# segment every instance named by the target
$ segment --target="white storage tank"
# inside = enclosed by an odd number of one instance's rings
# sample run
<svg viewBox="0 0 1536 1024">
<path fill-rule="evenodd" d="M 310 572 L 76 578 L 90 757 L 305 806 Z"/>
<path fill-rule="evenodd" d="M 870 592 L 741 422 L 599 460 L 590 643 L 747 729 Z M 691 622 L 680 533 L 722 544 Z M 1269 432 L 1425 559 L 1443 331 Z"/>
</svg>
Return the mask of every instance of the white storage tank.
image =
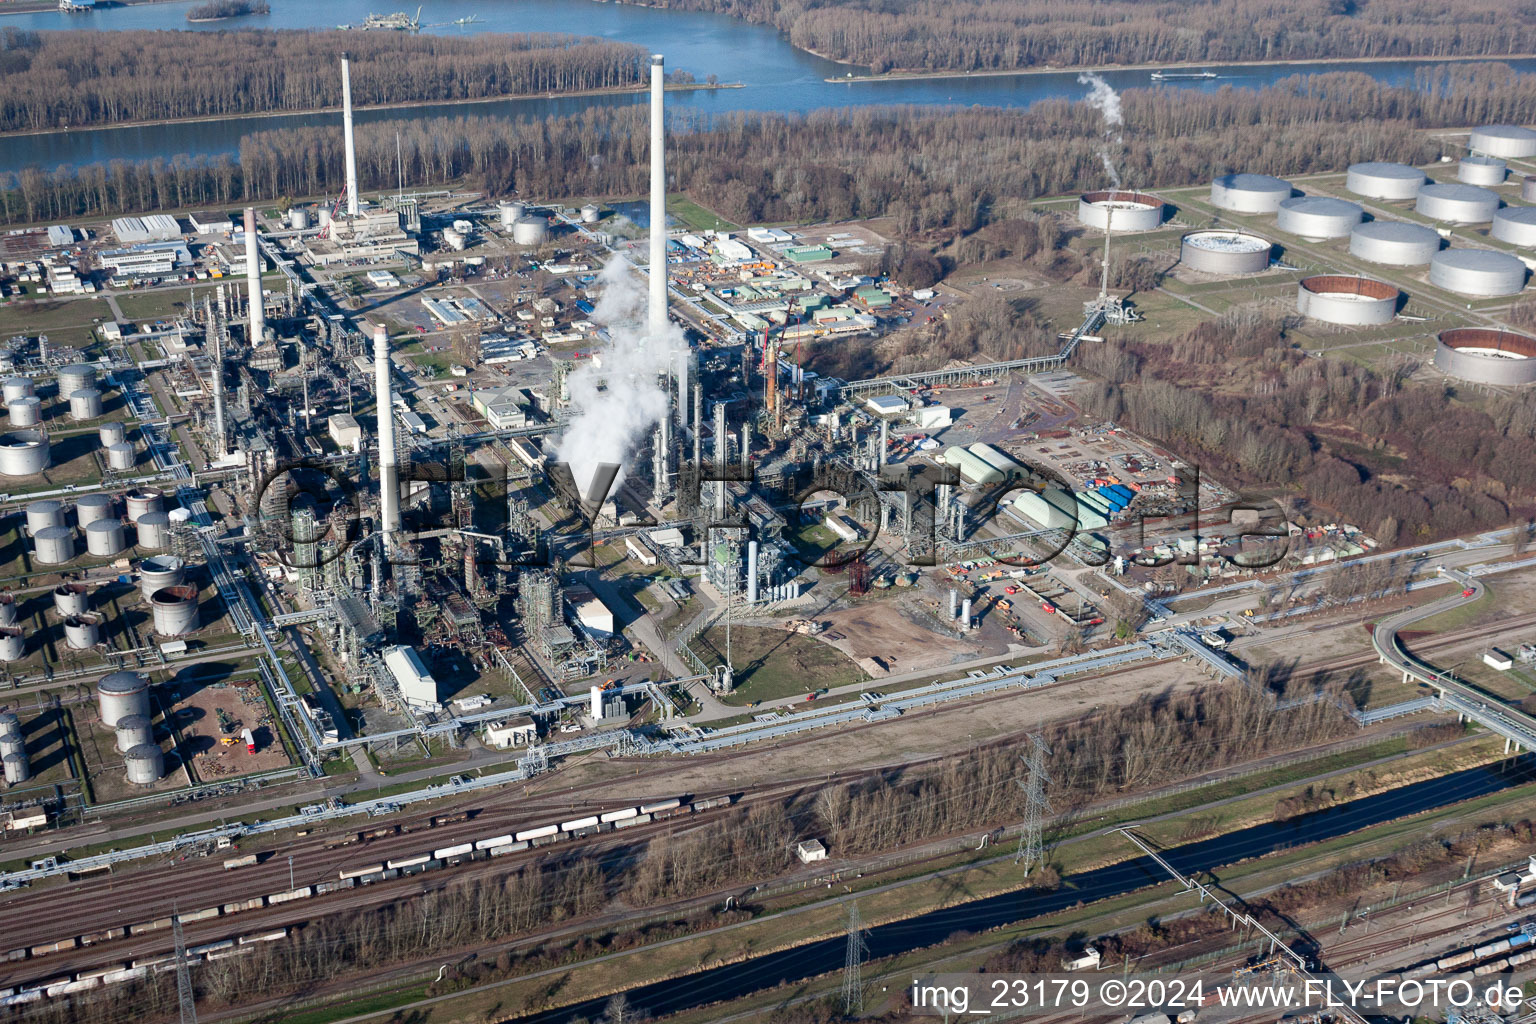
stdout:
<svg viewBox="0 0 1536 1024">
<path fill-rule="evenodd" d="M 137 523 L 140 518 L 150 512 L 164 512 L 164 495 L 158 491 L 147 489 L 137 489 L 128 492 L 126 496 L 127 517 L 131 521 Z"/>
<path fill-rule="evenodd" d="M 126 439 L 126 425 L 116 420 L 101 424 L 98 430 L 98 436 L 103 447 L 109 447 L 116 444 L 124 443 Z"/>
<path fill-rule="evenodd" d="M 37 430 L 15 430 L 0 436 L 0 475 L 16 477 L 38 475 L 50 466 L 50 443 L 47 434 Z"/>
<path fill-rule="evenodd" d="M 77 524 L 84 530 L 90 523 L 104 519 L 115 519 L 117 515 L 115 499 L 109 494 L 98 493 L 85 495 L 76 500 L 76 512 Z"/>
<path fill-rule="evenodd" d="M 0 594 L 0 625 L 14 625 L 17 617 L 17 611 L 14 596 L 7 594 Z M 0 714 L 0 729 L 4 728 L 4 716 Z"/>
<path fill-rule="evenodd" d="M 598 207 L 594 205 L 589 204 L 582 207 L 580 213 L 581 219 L 584 224 L 597 224 L 600 220 L 600 211 Z"/>
<path fill-rule="evenodd" d="M 185 565 L 182 559 L 174 556 L 162 555 L 144 559 L 139 566 L 141 594 L 147 599 L 159 590 L 180 585 L 185 581 Z"/>
<path fill-rule="evenodd" d="M 7 404 L 7 413 L 10 424 L 14 427 L 36 427 L 41 421 L 41 401 L 36 397 L 21 397 Z"/>
<path fill-rule="evenodd" d="M 15 734 L 19 737 L 23 733 L 19 715 L 13 712 L 0 712 L 0 734 Z M 3 741 L 0 741 L 0 753 L 11 752 L 3 747 Z"/>
<path fill-rule="evenodd" d="M 1504 386 L 1520 386 L 1536 382 L 1536 339 L 1511 332 L 1482 328 L 1456 328 L 1441 333 L 1438 337 L 1434 365 L 1448 375 L 1475 382 Z"/>
<path fill-rule="evenodd" d="M 97 388 L 85 388 L 76 391 L 69 396 L 70 417 L 74 420 L 81 421 L 100 418 L 103 413 L 103 399 L 102 394 Z"/>
<path fill-rule="evenodd" d="M 56 612 L 62 617 L 67 617 L 83 615 L 90 611 L 91 601 L 89 587 L 81 583 L 66 583 L 55 588 L 52 595 Z"/>
<path fill-rule="evenodd" d="M 58 393 L 62 397 L 66 397 L 75 391 L 95 386 L 96 380 L 96 370 L 92 365 L 76 363 L 60 368 L 57 372 Z"/>
<path fill-rule="evenodd" d="M 1536 156 L 1536 131 L 1518 125 L 1490 125 L 1476 128 L 1470 134 L 1468 146 L 1474 153 L 1509 159 Z"/>
<path fill-rule="evenodd" d="M 136 462 L 136 453 L 134 448 L 131 444 L 125 442 L 121 443 L 114 443 L 106 448 L 109 469 L 125 471 L 133 469 Z"/>
<path fill-rule="evenodd" d="M 1161 199 L 1145 193 L 1119 190 L 1088 192 L 1079 197 L 1078 221 L 1085 226 L 1101 231 L 1108 227 L 1113 233 L 1146 231 L 1161 227 L 1167 207 Z"/>
<path fill-rule="evenodd" d="M 307 212 L 301 208 L 296 207 L 289 210 L 289 224 L 291 230 L 300 231 L 308 230 L 309 220 Z"/>
<path fill-rule="evenodd" d="M 1212 183 L 1210 199 L 1212 204 L 1226 210 L 1245 213 L 1276 213 L 1282 202 L 1292 196 L 1294 189 L 1288 181 L 1268 175 L 1244 173 L 1233 173 L 1216 178 Z"/>
<path fill-rule="evenodd" d="M 160 748 L 153 744 L 142 744 L 131 749 L 125 753 L 125 765 L 128 782 L 140 785 L 150 785 L 159 781 L 164 775 L 164 756 Z"/>
<path fill-rule="evenodd" d="M 542 217 L 522 216 L 513 224 L 513 242 L 519 245 L 530 246 L 542 245 L 549 240 L 549 229 L 548 222 Z"/>
<path fill-rule="evenodd" d="M 1536 247 L 1536 207 L 1508 207 L 1501 210 L 1494 216 L 1490 231 L 1492 237 L 1521 247 Z"/>
<path fill-rule="evenodd" d="M 1521 199 L 1528 202 L 1536 202 L 1536 176 L 1526 176 L 1521 183 Z"/>
<path fill-rule="evenodd" d="M 21 660 L 25 654 L 26 636 L 22 628 L 14 626 L 0 627 L 0 662 L 10 663 Z"/>
<path fill-rule="evenodd" d="M 3 757 L 3 769 L 5 782 L 9 785 L 16 785 L 26 782 L 31 778 L 29 762 L 25 754 L 10 754 Z"/>
<path fill-rule="evenodd" d="M 176 636 L 196 631 L 200 624 L 196 588 L 188 585 L 176 585 L 154 592 L 150 599 L 155 633 L 164 636 Z"/>
<path fill-rule="evenodd" d="M 502 228 L 510 230 L 514 225 L 517 219 L 523 215 L 523 204 L 502 201 L 498 206 L 499 223 Z"/>
<path fill-rule="evenodd" d="M 1490 250 L 1462 249 L 1447 249 L 1437 254 L 1430 263 L 1429 282 L 1436 286 L 1461 295 L 1473 297 L 1492 297 L 1516 294 L 1523 289 L 1527 274 L 1526 265 L 1516 256 Z"/>
<path fill-rule="evenodd" d="M 120 718 L 114 729 L 118 751 L 125 754 L 138 746 L 153 744 L 153 735 L 152 720 L 146 715 L 132 715 Z"/>
<path fill-rule="evenodd" d="M 1438 233 L 1428 226 L 1403 222 L 1378 220 L 1359 225 L 1350 234 L 1350 253 L 1356 257 L 1380 264 L 1398 266 L 1426 265 L 1441 248 L 1442 240 Z"/>
<path fill-rule="evenodd" d="M 1181 241 L 1180 262 L 1190 269 L 1202 272 L 1229 276 L 1259 273 L 1269 268 L 1273 245 L 1269 240 L 1246 232 L 1230 230 L 1202 230 L 1186 234 Z"/>
<path fill-rule="evenodd" d="M 48 527 L 34 535 L 34 553 L 36 562 L 45 565 L 55 565 L 67 563 L 75 557 L 76 553 L 74 534 L 68 527 Z"/>
<path fill-rule="evenodd" d="M 0 750 L 0 757 L 18 753 L 25 754 L 25 739 L 18 726 L 0 726 Z"/>
<path fill-rule="evenodd" d="M 1460 159 L 1458 167 L 1458 179 L 1465 183 L 1478 186 L 1497 186 L 1504 182 L 1507 172 L 1507 162 L 1502 158 L 1487 156 L 1470 155 Z"/>
<path fill-rule="evenodd" d="M 65 525 L 65 510 L 62 502 L 52 499 L 41 499 L 27 504 L 25 511 L 27 530 L 28 534 L 35 537 L 38 532 L 45 528 Z"/>
<path fill-rule="evenodd" d="M 66 642 L 71 649 L 80 650 L 90 649 L 100 642 L 101 617 L 96 615 L 84 615 L 82 616 L 72 616 L 64 620 L 64 626 Z"/>
<path fill-rule="evenodd" d="M 99 557 L 110 557 L 119 554 L 127 546 L 125 529 L 121 521 L 113 519 L 103 519 L 90 523 L 85 530 L 86 543 L 88 554 Z"/>
<path fill-rule="evenodd" d="M 1402 292 L 1391 285 L 1367 278 L 1341 275 L 1319 275 L 1303 279 L 1298 286 L 1297 309 L 1302 315 L 1329 323 L 1351 326 L 1379 325 L 1391 322 L 1395 318 Z"/>
<path fill-rule="evenodd" d="M 133 716 L 149 717 L 151 713 L 148 680 L 140 674 L 126 671 L 117 671 L 104 676 L 97 683 L 98 712 L 103 727 L 113 729 L 122 718 Z"/>
<path fill-rule="evenodd" d="M 1369 198 L 1393 201 L 1412 200 L 1427 179 L 1424 172 L 1406 164 L 1390 162 L 1364 162 L 1351 165 L 1348 169 L 1346 177 L 1346 189 L 1355 194 Z"/>
<path fill-rule="evenodd" d="M 142 548 L 161 550 L 169 546 L 170 540 L 170 517 L 164 512 L 151 512 L 141 516 L 136 523 L 137 537 L 137 545 Z"/>
<path fill-rule="evenodd" d="M 450 227 L 443 230 L 442 234 L 443 242 L 448 249 L 455 251 L 462 251 L 466 245 L 466 240 L 464 235 L 456 229 Z"/>
<path fill-rule="evenodd" d="M 1423 186 L 1419 191 L 1415 205 L 1415 211 L 1434 220 L 1464 224 L 1482 223 L 1490 221 L 1501 204 L 1497 193 L 1479 186 L 1449 183 L 1434 183 Z"/>
<path fill-rule="evenodd" d="M 35 384 L 29 377 L 13 376 L 4 380 L 0 387 L 0 393 L 7 404 L 23 398 L 35 396 Z"/>
<path fill-rule="evenodd" d="M 1280 230 L 1309 239 L 1324 239 L 1346 237 L 1363 218 L 1363 208 L 1349 201 L 1325 196 L 1300 196 L 1283 201 L 1278 209 L 1277 224 Z"/>
</svg>

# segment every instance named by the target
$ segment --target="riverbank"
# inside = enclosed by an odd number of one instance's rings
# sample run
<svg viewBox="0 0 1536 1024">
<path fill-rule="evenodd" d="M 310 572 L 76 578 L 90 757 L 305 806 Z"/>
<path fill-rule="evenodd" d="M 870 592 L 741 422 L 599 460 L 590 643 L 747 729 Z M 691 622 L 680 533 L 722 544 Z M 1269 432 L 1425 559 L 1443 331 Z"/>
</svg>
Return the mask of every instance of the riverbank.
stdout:
<svg viewBox="0 0 1536 1024">
<path fill-rule="evenodd" d="M 297 117 L 342 114 L 342 106 L 248 112 L 184 118 L 142 120 L 0 132 L 0 139 L 22 137 L 55 135 L 78 131 L 101 131 L 118 129 L 171 126 L 279 117 Z M 582 97 L 636 95 L 648 93 L 649 85 L 638 84 L 632 87 L 564 92 L 510 94 L 463 99 L 444 98 L 368 106 L 354 106 L 354 113 L 411 109 L 446 104 L 475 105 L 513 100 L 578 98 Z M 667 84 L 666 92 L 693 92 L 744 88 L 744 82 L 710 84 L 706 83 Z M 146 0 L 146 2 L 179 2 L 179 0 Z"/>
<path fill-rule="evenodd" d="M 829 83 L 868 83 L 957 79 L 972 79 L 1022 76 L 1099 73 L 1134 71 L 1201 71 L 1213 68 L 1239 68 L 1250 67 L 1281 68 L 1291 66 L 1302 67 L 1321 64 L 1336 65 L 1367 65 L 1408 62 L 1441 63 L 1492 62 L 1536 58 L 1536 54 L 1517 53 L 1498 55 L 1362 57 L 1358 58 L 1319 57 L 1310 59 L 1230 61 L 1200 63 L 1150 63 L 1115 65 L 1071 66 L 1046 66 L 1011 69 L 992 69 L 977 71 L 895 71 L 877 75 L 855 75 L 851 73 L 844 77 L 829 77 L 822 79 Z M 809 51 L 822 59 L 837 61 L 834 57 Z"/>
<path fill-rule="evenodd" d="M 11 15 L 26 15 L 58 11 L 57 0 L 18 0 L 0 11 L 0 16 Z M 188 3 L 192 0 L 114 0 L 110 3 L 99 5 L 98 9 L 104 11 L 119 7 L 140 6 L 167 3 Z"/>
</svg>

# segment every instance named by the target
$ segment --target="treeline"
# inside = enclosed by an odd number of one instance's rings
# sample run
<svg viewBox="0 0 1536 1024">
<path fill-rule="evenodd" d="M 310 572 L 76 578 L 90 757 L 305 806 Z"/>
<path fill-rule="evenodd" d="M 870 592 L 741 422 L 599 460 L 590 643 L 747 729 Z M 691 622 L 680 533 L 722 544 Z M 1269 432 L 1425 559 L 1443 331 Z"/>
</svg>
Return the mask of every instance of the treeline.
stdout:
<svg viewBox="0 0 1536 1024">
<path fill-rule="evenodd" d="M 270 13 L 270 6 L 263 0 L 212 0 L 212 2 L 196 5 L 190 8 L 187 13 L 187 20 L 192 22 L 213 20 L 254 14 L 265 15 Z"/>
<path fill-rule="evenodd" d="M 226 32 L 94 31 L 26 32 L 9 27 L 0 32 L 0 131 L 103 125 L 121 122 L 308 110 L 342 104 L 338 54 L 349 53 L 354 105 L 365 106 L 619 88 L 640 85 L 646 68 L 646 50 L 633 44 L 558 34 L 482 34 L 463 36 L 377 32 L 239 30 Z"/>
<path fill-rule="evenodd" d="M 1034 67 L 1329 58 L 1508 55 L 1536 50 L 1536 30 L 1525 8 L 1492 0 L 1468 0 L 1448 5 L 1423 4 L 1413 0 L 1225 0 L 1065 0 L 1053 3 L 1020 3 L 1015 0 L 675 0 L 660 0 L 659 6 L 718 12 L 779 29 L 798 47 L 843 62 L 869 66 L 874 70 L 996 70 Z"/>
<path fill-rule="evenodd" d="M 1222 480 L 1300 500 L 1302 496 L 1363 527 L 1385 546 L 1416 543 L 1506 525 L 1536 505 L 1536 397 L 1529 392 L 1489 397 L 1479 408 L 1466 405 L 1444 382 L 1412 383 L 1415 362 L 1400 360 L 1381 371 L 1343 360 L 1308 358 L 1286 340 L 1283 323 L 1241 310 L 1197 327 L 1171 344 L 1147 345 L 1122 339 L 1083 352 L 1084 367 L 1104 379 L 1078 394 L 1086 410 L 1166 442 Z"/>
</svg>

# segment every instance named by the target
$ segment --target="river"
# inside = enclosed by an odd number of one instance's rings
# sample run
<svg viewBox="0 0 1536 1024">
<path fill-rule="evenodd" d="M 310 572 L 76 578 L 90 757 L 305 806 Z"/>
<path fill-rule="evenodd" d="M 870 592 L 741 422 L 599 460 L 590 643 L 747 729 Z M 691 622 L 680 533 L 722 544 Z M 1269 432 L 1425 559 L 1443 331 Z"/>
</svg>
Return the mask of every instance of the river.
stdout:
<svg viewBox="0 0 1536 1024">
<path fill-rule="evenodd" d="M 669 106 L 705 112 L 756 111 L 798 112 L 856 105 L 922 104 L 1024 107 L 1046 98 L 1080 98 L 1087 92 L 1072 72 L 848 83 L 827 82 L 827 78 L 866 71 L 828 61 L 793 47 L 775 30 L 712 14 L 668 10 L 592 0 L 431 0 L 421 15 L 424 31 L 445 33 L 482 32 L 566 32 L 632 42 L 666 55 L 669 68 L 687 70 L 701 81 L 711 74 L 744 87 L 671 94 Z M 208 155 L 237 152 L 242 137 L 249 132 L 295 125 L 340 124 L 340 114 L 280 115 L 151 126 L 76 130 L 6 138 L 0 153 L 0 172 L 35 166 L 82 165 L 116 159 L 141 160 L 185 154 Z M 132 29 L 220 31 L 232 28 L 324 28 L 362 21 L 369 12 L 388 13 L 404 0 L 269 0 L 273 13 L 196 25 L 185 22 L 186 3 L 146 4 L 72 15 L 56 12 L 0 17 L 0 26 L 33 29 Z M 1356 68 L 1389 85 L 1413 85 L 1416 71 L 1433 63 L 1412 60 L 1354 64 L 1331 62 L 1262 66 L 1208 66 L 1219 78 L 1161 83 L 1160 88 L 1213 90 L 1228 86 L 1258 88 L 1292 75 Z M 541 97 L 472 104 L 452 103 L 358 113 L 359 122 L 468 114 L 533 119 L 590 108 L 644 102 L 642 95 Z M 1147 70 L 1105 72 L 1103 77 L 1117 90 L 1151 85 Z M 1522 71 L 1536 71 L 1536 59 L 1509 62 Z M 474 14 L 481 20 L 470 26 L 454 26 L 451 21 Z"/>
<path fill-rule="evenodd" d="M 1525 757 L 1512 770 L 1473 769 L 1403 787 L 1279 823 L 1266 824 L 1163 851 L 1166 860 L 1185 875 L 1195 874 L 1300 845 L 1330 839 L 1412 814 L 1500 791 L 1532 780 L 1536 767 Z M 1060 889 L 1047 893 L 1012 893 L 981 899 L 869 929 L 866 936 L 871 958 L 889 957 L 929 946 L 958 931 L 978 932 L 1058 911 L 1077 903 L 1107 899 L 1168 880 L 1167 875 L 1145 856 L 1064 878 Z M 683 979 L 646 985 L 628 992 L 630 1005 L 659 1017 L 838 970 L 844 963 L 846 939 L 837 937 L 690 975 Z M 567 1024 L 579 1017 L 599 1020 L 608 1000 L 598 999 L 517 1018 L 518 1024 Z M 1126 842 L 1118 837 L 1104 842 L 1118 845 Z"/>
</svg>

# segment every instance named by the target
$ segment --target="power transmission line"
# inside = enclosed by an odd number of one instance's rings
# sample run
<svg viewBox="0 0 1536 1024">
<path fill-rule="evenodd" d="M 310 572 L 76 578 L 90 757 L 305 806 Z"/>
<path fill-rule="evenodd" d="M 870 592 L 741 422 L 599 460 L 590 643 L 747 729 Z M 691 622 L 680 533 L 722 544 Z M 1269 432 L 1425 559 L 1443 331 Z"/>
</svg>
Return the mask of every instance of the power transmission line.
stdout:
<svg viewBox="0 0 1536 1024">
<path fill-rule="evenodd" d="M 1025 815 L 1014 864 L 1023 863 L 1026 875 L 1043 861 L 1043 829 L 1045 817 L 1052 812 L 1045 792 L 1049 777 L 1045 759 L 1050 752 L 1041 736 L 1031 733 L 1028 737 L 1029 751 L 1022 755 L 1027 771 L 1026 779 L 1019 783 L 1025 792 Z"/>
<path fill-rule="evenodd" d="M 194 997 L 185 943 L 178 911 L 173 903 L 172 921 L 176 959 L 176 972 L 181 1024 L 197 1024 Z"/>
<path fill-rule="evenodd" d="M 868 947 L 865 941 L 857 901 L 853 900 L 848 903 L 848 924 L 843 991 L 844 1013 L 849 1016 L 861 1015 L 863 1011 L 863 994 L 861 978 L 861 961 L 868 953 Z"/>
</svg>

